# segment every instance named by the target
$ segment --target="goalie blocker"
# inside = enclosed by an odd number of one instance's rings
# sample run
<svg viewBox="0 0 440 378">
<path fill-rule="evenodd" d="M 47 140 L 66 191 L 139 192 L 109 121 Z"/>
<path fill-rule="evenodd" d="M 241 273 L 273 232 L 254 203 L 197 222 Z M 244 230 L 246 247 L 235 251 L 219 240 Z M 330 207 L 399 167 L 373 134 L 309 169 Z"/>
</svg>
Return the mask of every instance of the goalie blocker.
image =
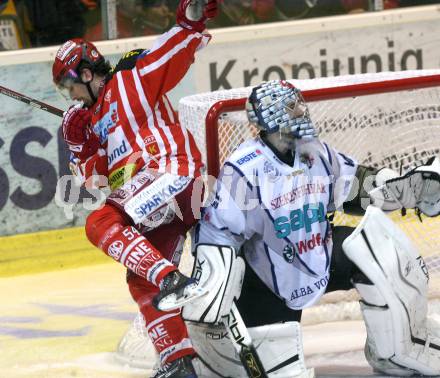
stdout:
<svg viewBox="0 0 440 378">
<path fill-rule="evenodd" d="M 436 216 L 440 214 L 440 161 L 438 157 L 432 157 L 426 163 L 411 170 L 401 177 L 395 172 L 387 168 L 380 170 L 377 174 L 375 181 L 377 187 L 368 193 L 373 205 L 381 208 L 385 211 L 391 211 L 402 208 L 417 208 L 424 214 L 431 217 Z"/>
<path fill-rule="evenodd" d="M 245 266 L 243 259 L 237 255 L 235 249 L 229 246 L 223 246 L 199 244 L 196 249 L 192 277 L 198 281 L 198 285 L 207 290 L 208 294 L 187 304 L 184 308 L 182 314 L 187 323 L 188 330 L 195 349 L 199 357 L 198 362 L 193 365 L 200 376 L 213 377 L 262 377 L 309 378 L 314 377 L 314 369 L 306 369 L 303 354 L 301 329 L 299 322 L 291 322 L 261 326 L 247 329 L 235 305 L 235 301 L 239 298 L 243 281 Z"/>
<path fill-rule="evenodd" d="M 427 308 L 428 272 L 423 260 L 407 237 L 380 209 L 369 206 L 363 219 L 357 228 L 343 243 L 343 249 L 346 254 L 360 269 L 371 282 L 354 279 L 354 285 L 362 297 L 361 308 L 367 330 L 367 339 L 365 349 L 366 358 L 376 370 L 398 376 L 408 376 L 416 374 L 435 376 L 440 375 L 440 325 L 427 318 Z"/>
</svg>

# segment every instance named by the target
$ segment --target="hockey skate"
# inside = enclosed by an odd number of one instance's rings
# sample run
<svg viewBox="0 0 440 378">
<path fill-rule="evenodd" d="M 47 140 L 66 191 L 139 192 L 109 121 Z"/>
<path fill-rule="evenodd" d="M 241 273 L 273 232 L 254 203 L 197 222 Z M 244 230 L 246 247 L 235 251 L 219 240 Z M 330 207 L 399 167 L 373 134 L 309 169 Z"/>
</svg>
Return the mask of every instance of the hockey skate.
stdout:
<svg viewBox="0 0 440 378">
<path fill-rule="evenodd" d="M 153 304 L 155 308 L 161 311 L 170 311 L 181 307 L 188 302 L 200 297 L 206 294 L 206 289 L 199 287 L 197 283 L 194 279 L 184 275 L 178 271 L 174 271 L 167 275 L 160 284 L 160 292 L 153 298 Z"/>
<path fill-rule="evenodd" d="M 191 361 L 192 357 L 190 356 L 184 356 L 173 361 L 169 363 L 166 363 L 157 369 L 150 378 L 197 378 L 197 376 Z"/>
</svg>

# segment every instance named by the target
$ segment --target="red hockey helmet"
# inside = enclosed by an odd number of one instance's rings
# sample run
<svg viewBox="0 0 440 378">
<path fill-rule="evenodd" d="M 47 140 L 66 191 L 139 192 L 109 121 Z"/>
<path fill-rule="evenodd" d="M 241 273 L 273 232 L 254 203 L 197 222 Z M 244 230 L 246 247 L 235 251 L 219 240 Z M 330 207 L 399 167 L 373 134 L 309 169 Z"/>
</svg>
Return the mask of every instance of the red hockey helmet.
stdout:
<svg viewBox="0 0 440 378">
<path fill-rule="evenodd" d="M 93 43 L 78 38 L 69 40 L 62 45 L 58 50 L 52 68 L 53 80 L 56 86 L 60 88 L 65 88 L 69 86 L 69 82 L 81 82 L 79 68 L 85 67 L 93 70 L 104 61 L 104 57 L 99 52 Z"/>
</svg>

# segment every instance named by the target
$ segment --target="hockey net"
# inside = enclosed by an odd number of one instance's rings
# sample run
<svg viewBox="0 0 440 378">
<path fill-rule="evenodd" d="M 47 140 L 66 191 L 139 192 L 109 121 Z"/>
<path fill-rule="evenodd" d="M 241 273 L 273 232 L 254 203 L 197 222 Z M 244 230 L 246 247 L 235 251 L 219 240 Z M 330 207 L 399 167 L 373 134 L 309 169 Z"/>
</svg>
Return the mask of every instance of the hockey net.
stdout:
<svg viewBox="0 0 440 378">
<path fill-rule="evenodd" d="M 291 82 L 302 90 L 310 109 L 311 117 L 320 133 L 319 138 L 338 150 L 354 157 L 362 164 L 378 167 L 387 167 L 405 171 L 431 156 L 440 154 L 440 70 L 425 70 L 356 75 L 306 80 L 292 80 Z M 256 130 L 249 125 L 244 110 L 245 101 L 252 88 L 248 87 L 213 92 L 186 97 L 180 101 L 179 116 L 181 123 L 192 132 L 201 151 L 209 174 L 216 176 L 222 163 L 241 142 L 256 135 Z M 430 312 L 437 311 L 440 297 L 440 219 L 423 217 L 422 223 L 412 211 L 402 218 L 400 211 L 389 215 L 415 243 L 429 268 L 430 278 Z M 311 324 L 348 319 L 361 319 L 357 293 L 353 290 L 332 293 L 324 296 L 318 305 L 306 310 L 302 318 L 302 324 Z M 118 357 L 128 364 L 141 367 L 151 367 L 154 351 L 148 340 L 142 319 L 138 316 L 131 328 L 120 342 L 117 353 Z M 335 224 L 356 226 L 360 218 L 336 213 Z M 192 260 L 187 243 L 180 268 L 187 273 L 191 272 Z"/>
<path fill-rule="evenodd" d="M 293 84 L 301 89 L 310 109 L 311 117 L 320 133 L 320 139 L 338 150 L 354 157 L 362 164 L 377 167 L 387 167 L 404 171 L 434 155 L 440 155 L 440 70 L 422 70 L 353 75 L 305 80 L 291 80 Z M 187 97 L 180 100 L 179 115 L 182 124 L 191 130 L 202 153 L 210 175 L 216 176 L 221 165 L 237 145 L 256 134 L 256 130 L 249 125 L 244 110 L 245 101 L 251 91 L 251 87 L 212 92 Z M 389 215 L 407 234 L 414 241 L 429 267 L 430 277 L 430 297 L 432 301 L 440 298 L 440 219 L 423 217 L 422 223 L 412 210 L 403 217 L 399 211 Z M 353 290 L 348 292 L 338 292 L 325 295 L 318 306 L 310 310 L 303 317 L 304 322 L 309 323 L 350 318 L 360 318 L 357 293 Z M 360 219 L 339 213 L 335 217 L 335 224 L 356 226 Z M 190 264 L 190 258 L 186 257 L 182 265 Z"/>
</svg>

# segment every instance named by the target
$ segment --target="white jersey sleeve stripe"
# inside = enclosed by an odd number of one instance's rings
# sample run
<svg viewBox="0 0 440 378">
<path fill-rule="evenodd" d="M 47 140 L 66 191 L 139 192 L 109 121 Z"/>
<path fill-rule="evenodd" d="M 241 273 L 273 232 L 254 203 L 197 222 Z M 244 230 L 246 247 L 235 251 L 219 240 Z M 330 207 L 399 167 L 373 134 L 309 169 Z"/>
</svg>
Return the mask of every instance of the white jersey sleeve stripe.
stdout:
<svg viewBox="0 0 440 378">
<path fill-rule="evenodd" d="M 162 34 L 158 37 L 155 40 L 150 50 L 149 49 L 149 53 L 151 53 L 163 47 L 166 41 L 170 39 L 177 34 L 182 31 L 182 27 L 178 26 L 176 26 L 172 28 L 167 32 Z"/>
<path fill-rule="evenodd" d="M 180 51 L 186 48 L 190 42 L 194 39 L 200 39 L 201 34 L 190 34 L 186 39 L 175 46 L 167 53 L 158 60 L 140 69 L 139 71 L 142 76 L 146 75 L 162 66 L 164 64 L 172 57 Z"/>
<path fill-rule="evenodd" d="M 170 172 L 175 175 L 178 175 L 178 164 L 176 156 L 177 154 L 177 146 L 169 128 L 164 121 L 162 117 L 161 113 L 159 109 L 159 103 L 157 103 L 155 107 L 155 113 L 158 125 L 162 129 L 165 134 L 169 144 L 171 150 L 171 154 L 169 155 L 170 161 Z"/>
<path fill-rule="evenodd" d="M 131 108 L 130 103 L 128 99 L 125 87 L 123 78 L 121 72 L 118 72 L 117 75 L 118 86 L 125 113 L 126 115 L 133 133 L 135 136 L 137 145 L 141 148 L 142 153 L 142 157 L 145 162 L 149 162 L 149 157 L 146 151 L 144 142 L 142 138 L 139 134 L 139 125 L 138 125 Z M 139 159 L 139 156 L 135 157 Z"/>
<path fill-rule="evenodd" d="M 193 177 L 195 172 L 195 166 L 194 161 L 189 143 L 189 136 L 187 131 L 185 127 L 182 124 L 181 130 L 185 141 L 184 146 L 186 155 L 188 158 L 188 176 Z M 172 122 L 176 122 L 175 118 L 174 117 L 174 112 L 172 111 L 172 107 L 167 96 L 163 96 L 163 101 L 169 117 Z"/>
<path fill-rule="evenodd" d="M 145 112 L 147 119 L 148 125 L 158 145 L 160 152 L 161 159 L 158 163 L 160 171 L 164 171 L 166 166 L 166 161 L 163 157 L 167 155 L 165 145 L 163 140 L 158 130 L 155 125 L 153 113 L 145 95 L 136 67 L 132 71 L 133 76 L 137 92 L 138 92 L 140 101 Z"/>
<path fill-rule="evenodd" d="M 175 312 L 167 313 L 151 322 L 150 321 L 146 327 L 148 332 L 152 329 L 158 324 L 169 318 L 176 316 L 177 313 L 178 315 L 180 311 L 173 311 Z"/>
<path fill-rule="evenodd" d="M 172 109 L 172 105 L 171 105 L 167 96 L 163 96 L 162 98 L 169 118 L 172 123 L 176 123 L 176 120 L 174 116 L 174 113 Z"/>
</svg>

